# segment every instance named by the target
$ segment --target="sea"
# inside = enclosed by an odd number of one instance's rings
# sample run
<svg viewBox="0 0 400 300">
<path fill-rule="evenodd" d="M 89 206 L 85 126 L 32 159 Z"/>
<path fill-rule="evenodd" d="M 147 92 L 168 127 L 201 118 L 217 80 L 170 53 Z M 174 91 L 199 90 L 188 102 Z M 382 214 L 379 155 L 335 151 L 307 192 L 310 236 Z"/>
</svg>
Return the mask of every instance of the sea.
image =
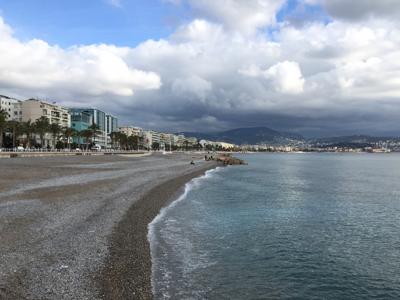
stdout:
<svg viewBox="0 0 400 300">
<path fill-rule="evenodd" d="M 168 207 L 163 210 L 149 226 L 149 236 L 153 266 L 152 283 L 155 299 L 382 299 L 400 299 L 400 154 L 370 154 L 308 153 L 290 154 L 269 153 L 265 154 L 244 154 L 238 156 L 248 162 L 248 166 L 235 166 L 210 170 L 203 177 L 195 179 L 186 185 L 184 193 Z"/>
</svg>

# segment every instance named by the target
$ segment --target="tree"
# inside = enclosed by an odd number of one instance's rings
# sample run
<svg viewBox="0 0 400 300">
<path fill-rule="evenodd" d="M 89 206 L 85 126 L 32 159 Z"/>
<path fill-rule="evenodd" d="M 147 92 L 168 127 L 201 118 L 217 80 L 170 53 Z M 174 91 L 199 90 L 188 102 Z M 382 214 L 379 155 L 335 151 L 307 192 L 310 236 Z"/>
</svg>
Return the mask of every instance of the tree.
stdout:
<svg viewBox="0 0 400 300">
<path fill-rule="evenodd" d="M 18 136 L 23 133 L 23 127 L 21 123 L 17 121 L 13 120 L 12 120 L 7 123 L 8 130 L 9 129 L 12 133 L 12 146 L 14 149 L 17 145 L 16 141 Z"/>
<path fill-rule="evenodd" d="M 85 138 L 86 147 L 86 151 L 88 150 L 89 144 L 90 143 L 93 136 L 93 134 L 92 130 L 88 129 L 81 131 L 80 134 L 83 138 Z"/>
<path fill-rule="evenodd" d="M 43 149 L 45 141 L 44 140 L 45 135 L 49 132 L 50 128 L 50 124 L 48 118 L 43 116 L 41 117 L 35 121 L 34 125 L 37 133 L 39 134 L 41 143 L 41 148 Z"/>
<path fill-rule="evenodd" d="M 112 132 L 110 135 L 112 146 L 112 148 L 115 148 L 115 146 L 118 141 L 120 132 Z"/>
<path fill-rule="evenodd" d="M 131 149 L 137 150 L 138 149 L 139 141 L 139 137 L 136 135 L 133 135 L 129 136 L 127 140 L 128 144 L 130 146 L 130 150 Z"/>
<path fill-rule="evenodd" d="M 35 133 L 35 128 L 34 123 L 31 122 L 31 120 L 26 121 L 28 122 L 22 122 L 21 126 L 21 130 L 23 134 L 26 134 L 27 138 L 27 140 L 26 147 L 29 148 L 31 147 L 31 144 L 32 134 Z"/>
<path fill-rule="evenodd" d="M 4 147 L 3 146 L 3 133 L 6 128 L 7 124 L 8 113 L 4 110 L 0 110 L 0 148 Z"/>
<path fill-rule="evenodd" d="M 189 145 L 189 141 L 185 140 L 184 142 L 185 150 L 188 151 Z"/>
<path fill-rule="evenodd" d="M 88 129 L 89 130 L 92 132 L 92 137 L 91 135 L 92 141 L 94 144 L 95 142 L 96 136 L 101 133 L 100 128 L 98 125 L 93 123 Z"/>
<path fill-rule="evenodd" d="M 71 141 L 72 137 L 77 136 L 78 134 L 78 133 L 75 129 L 67 127 L 66 126 L 63 130 L 64 137 L 65 137 L 67 141 L 68 149 L 71 150 Z"/>
<path fill-rule="evenodd" d="M 139 144 L 139 140 L 140 140 L 139 136 L 135 135 L 133 135 L 128 138 L 129 139 L 129 143 L 132 149 L 137 150 L 138 150 Z"/>
<path fill-rule="evenodd" d="M 153 142 L 152 145 L 152 149 L 155 150 L 159 150 L 160 148 L 160 144 L 157 142 Z"/>
<path fill-rule="evenodd" d="M 60 134 L 62 130 L 62 129 L 59 124 L 54 123 L 50 125 L 50 128 L 49 128 L 52 134 L 53 138 L 53 144 L 54 148 L 58 148 L 56 146 L 56 141 Z"/>
<path fill-rule="evenodd" d="M 123 150 L 127 150 L 128 144 L 128 137 L 125 133 L 121 132 L 120 132 L 118 136 L 119 144 L 120 144 L 120 148 L 125 149 Z"/>
</svg>

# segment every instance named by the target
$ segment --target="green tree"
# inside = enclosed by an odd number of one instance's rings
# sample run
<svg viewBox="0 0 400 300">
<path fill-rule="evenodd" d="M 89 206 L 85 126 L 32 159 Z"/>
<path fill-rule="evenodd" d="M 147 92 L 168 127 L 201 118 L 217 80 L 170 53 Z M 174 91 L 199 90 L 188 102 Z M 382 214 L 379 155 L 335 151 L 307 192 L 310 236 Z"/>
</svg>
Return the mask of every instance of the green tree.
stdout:
<svg viewBox="0 0 400 300">
<path fill-rule="evenodd" d="M 34 123 L 31 122 L 31 120 L 26 121 L 28 122 L 22 122 L 21 125 L 21 130 L 23 134 L 26 134 L 27 138 L 26 147 L 28 148 L 32 147 L 31 146 L 32 135 L 34 134 L 36 129 Z"/>
<path fill-rule="evenodd" d="M 43 117 L 41 117 L 35 121 L 34 125 L 36 130 L 35 131 L 39 134 L 41 143 L 41 147 L 43 150 L 45 141 L 44 139 L 47 132 L 48 133 L 50 129 L 50 125 L 49 121 L 47 117 L 41 116 Z"/>
<path fill-rule="evenodd" d="M 138 149 L 139 141 L 139 136 L 135 135 L 133 135 L 128 137 L 128 145 L 130 146 L 130 150 L 131 149 L 137 150 Z"/>
<path fill-rule="evenodd" d="M 185 140 L 184 143 L 185 150 L 188 151 L 189 147 L 189 141 Z"/>
<path fill-rule="evenodd" d="M 156 151 L 160 150 L 160 144 L 157 142 L 153 142 L 152 145 L 152 149 L 154 150 L 158 150 Z"/>
<path fill-rule="evenodd" d="M 85 140 L 86 148 L 86 152 L 88 149 L 90 141 L 91 143 L 92 141 L 93 135 L 93 131 L 89 129 L 85 129 L 87 130 L 84 130 L 80 132 L 80 136 L 84 138 Z"/>
<path fill-rule="evenodd" d="M 78 135 L 78 133 L 75 129 L 67 127 L 66 126 L 63 130 L 63 134 L 67 141 L 68 149 L 71 150 L 71 141 L 72 137 L 74 137 Z"/>
<path fill-rule="evenodd" d="M 118 136 L 118 138 L 121 150 L 122 149 L 127 150 L 128 144 L 128 136 L 124 133 L 120 132 Z"/>
<path fill-rule="evenodd" d="M 7 123 L 8 113 L 4 110 L 0 110 L 0 148 L 4 147 L 3 146 L 3 135 L 4 131 L 7 127 Z"/>
<path fill-rule="evenodd" d="M 12 144 L 13 148 L 17 147 L 17 139 L 23 132 L 23 128 L 21 123 L 17 121 L 13 120 L 12 120 L 7 123 L 8 130 L 11 131 L 12 135 Z"/>
<path fill-rule="evenodd" d="M 93 133 L 92 134 L 91 138 L 93 143 L 97 142 L 96 141 L 96 136 L 100 134 L 101 133 L 100 128 L 98 125 L 93 123 L 88 129 L 89 130 Z"/>
<path fill-rule="evenodd" d="M 118 143 L 119 137 L 120 132 L 112 132 L 110 135 L 112 146 L 112 148 L 115 148 L 117 143 Z"/>
<path fill-rule="evenodd" d="M 56 148 L 57 148 L 56 146 L 57 138 L 59 138 L 60 134 L 62 131 L 62 129 L 60 125 L 55 123 L 51 123 L 49 128 L 52 134 L 53 140 L 53 147 Z"/>
</svg>

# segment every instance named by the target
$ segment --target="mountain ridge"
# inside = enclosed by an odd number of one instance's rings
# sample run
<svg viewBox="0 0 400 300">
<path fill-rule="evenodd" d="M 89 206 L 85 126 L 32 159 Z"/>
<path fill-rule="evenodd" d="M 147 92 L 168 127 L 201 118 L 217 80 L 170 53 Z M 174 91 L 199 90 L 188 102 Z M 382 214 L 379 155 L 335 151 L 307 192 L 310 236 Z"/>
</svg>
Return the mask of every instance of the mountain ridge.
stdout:
<svg viewBox="0 0 400 300">
<path fill-rule="evenodd" d="M 183 134 L 186 136 L 190 136 L 195 137 L 199 139 L 203 139 L 224 142 L 240 145 L 248 144 L 252 145 L 269 144 L 283 144 L 288 143 L 293 140 L 298 141 L 303 141 L 304 137 L 299 134 L 278 131 L 264 126 L 260 127 L 253 127 L 239 128 L 218 132 L 211 133 L 191 132 L 182 132 L 179 134 Z"/>
</svg>

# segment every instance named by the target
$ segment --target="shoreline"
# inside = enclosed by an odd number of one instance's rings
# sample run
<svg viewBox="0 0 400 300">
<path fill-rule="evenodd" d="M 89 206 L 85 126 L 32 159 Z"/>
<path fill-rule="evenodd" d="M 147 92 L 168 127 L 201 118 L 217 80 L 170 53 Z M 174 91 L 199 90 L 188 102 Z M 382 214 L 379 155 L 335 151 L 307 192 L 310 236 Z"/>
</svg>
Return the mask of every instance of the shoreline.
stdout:
<svg viewBox="0 0 400 300">
<path fill-rule="evenodd" d="M 110 245 L 110 253 L 102 270 L 97 280 L 100 288 L 102 299 L 152 299 L 152 261 L 150 245 L 148 238 L 149 226 L 152 221 L 157 217 L 162 209 L 168 206 L 174 201 L 179 198 L 188 182 L 205 174 L 207 170 L 215 169 L 218 165 L 216 162 L 191 173 L 179 176 L 157 186 L 152 189 L 131 207 L 125 216 L 115 228 L 112 235 Z M 133 235 L 133 227 L 135 231 Z"/>
</svg>

